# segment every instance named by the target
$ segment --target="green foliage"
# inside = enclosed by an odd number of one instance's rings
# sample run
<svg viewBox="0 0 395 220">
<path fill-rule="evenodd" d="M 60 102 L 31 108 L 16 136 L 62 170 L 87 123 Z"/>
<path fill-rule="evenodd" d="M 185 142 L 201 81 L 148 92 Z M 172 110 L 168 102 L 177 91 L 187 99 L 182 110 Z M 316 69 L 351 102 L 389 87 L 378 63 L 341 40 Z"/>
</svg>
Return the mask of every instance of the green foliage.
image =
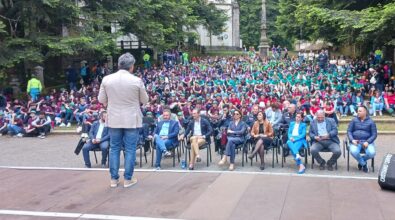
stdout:
<svg viewBox="0 0 395 220">
<path fill-rule="evenodd" d="M 56 56 L 84 54 L 93 54 L 99 57 L 117 52 L 115 41 L 116 37 L 125 33 L 133 33 L 146 44 L 157 49 L 167 49 L 175 46 L 189 37 L 193 37 L 191 31 L 198 25 L 203 25 L 215 34 L 223 31 L 226 18 L 223 11 L 217 9 L 203 0 L 141 0 L 137 1 L 127 0 L 83 0 L 77 5 L 75 0 L 0 0 L 0 49 L 0 69 L 13 67 L 22 62 L 42 62 Z M 115 34 L 111 34 L 111 24 L 119 22 L 124 29 Z"/>
<path fill-rule="evenodd" d="M 130 3 L 133 5 L 127 18 L 121 22 L 124 32 L 131 32 L 129 30 L 146 44 L 152 46 L 157 49 L 167 49 L 175 46 L 179 43 L 192 36 L 191 32 L 199 25 L 203 25 L 214 34 L 222 33 L 225 26 L 226 17 L 224 12 L 216 8 L 211 4 L 207 4 L 206 1 L 200 0 L 169 0 L 165 1 L 159 0 L 141 0 Z"/>
<path fill-rule="evenodd" d="M 319 1 L 321 0 L 307 0 L 303 1 L 287 0 L 280 0 L 280 14 L 277 19 L 278 28 L 285 34 L 295 39 L 305 39 L 310 40 L 323 39 L 337 45 L 357 43 L 363 45 L 392 45 L 395 28 L 395 3 L 389 0 L 379 1 L 380 0 L 367 1 L 363 0 L 359 1 L 355 0 L 351 1 L 329 0 Z"/>
<path fill-rule="evenodd" d="M 261 24 L 262 0 L 239 0 L 240 8 L 240 35 L 244 45 L 257 47 L 259 43 L 261 32 L 260 28 Z M 285 34 L 280 32 L 276 23 L 278 17 L 279 11 L 279 3 L 282 0 L 266 0 L 267 22 L 267 34 L 269 39 L 269 43 L 278 45 L 287 46 L 291 46 L 291 41 L 288 40 L 288 36 Z"/>
</svg>

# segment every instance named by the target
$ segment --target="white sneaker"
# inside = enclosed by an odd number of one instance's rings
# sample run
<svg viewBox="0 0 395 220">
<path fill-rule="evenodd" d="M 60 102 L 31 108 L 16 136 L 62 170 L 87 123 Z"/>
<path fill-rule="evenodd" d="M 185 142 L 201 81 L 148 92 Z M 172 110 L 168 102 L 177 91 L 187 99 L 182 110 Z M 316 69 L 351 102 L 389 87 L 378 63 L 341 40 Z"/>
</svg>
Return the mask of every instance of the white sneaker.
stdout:
<svg viewBox="0 0 395 220">
<path fill-rule="evenodd" d="M 23 137 L 23 134 L 21 133 L 19 133 L 15 136 L 19 137 Z"/>
<path fill-rule="evenodd" d="M 76 132 L 79 133 L 82 131 L 82 127 L 80 125 L 78 128 L 77 126 Z"/>
<path fill-rule="evenodd" d="M 381 110 L 380 112 L 379 110 L 379 115 L 382 116 L 383 115 Z"/>
<path fill-rule="evenodd" d="M 136 184 L 137 183 L 137 179 L 134 177 L 133 176 L 131 180 L 124 180 L 124 188 L 127 188 L 132 186 Z"/>
<path fill-rule="evenodd" d="M 118 185 L 120 181 L 118 180 L 120 179 L 116 180 L 111 179 L 110 183 L 110 187 L 112 188 L 116 188 Z"/>
<path fill-rule="evenodd" d="M 69 123 L 68 122 L 67 127 L 71 127 L 71 123 Z"/>
<path fill-rule="evenodd" d="M 62 123 L 58 126 L 60 127 L 64 127 L 67 126 L 63 123 Z"/>
<path fill-rule="evenodd" d="M 376 117 L 376 113 L 375 114 L 374 112 L 373 117 Z"/>
</svg>

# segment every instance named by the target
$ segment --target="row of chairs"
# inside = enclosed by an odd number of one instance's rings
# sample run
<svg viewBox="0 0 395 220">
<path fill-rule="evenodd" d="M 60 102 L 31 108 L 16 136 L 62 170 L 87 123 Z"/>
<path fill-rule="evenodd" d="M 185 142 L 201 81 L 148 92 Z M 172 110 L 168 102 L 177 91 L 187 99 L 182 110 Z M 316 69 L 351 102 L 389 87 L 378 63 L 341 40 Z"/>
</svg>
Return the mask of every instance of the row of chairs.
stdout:
<svg viewBox="0 0 395 220">
<path fill-rule="evenodd" d="M 287 147 L 283 140 L 283 136 L 282 132 L 278 132 L 273 139 L 271 146 L 266 151 L 267 155 L 271 149 L 272 153 L 272 169 L 275 165 L 275 161 L 278 165 L 279 161 L 278 156 L 281 155 L 281 167 L 283 167 L 286 162 L 286 155 Z M 171 149 L 172 154 L 173 166 L 174 168 L 176 164 L 176 157 L 179 164 L 180 162 L 181 154 L 184 154 L 186 163 L 187 165 L 190 160 L 191 156 L 190 157 L 191 146 L 188 142 L 186 137 L 180 141 L 178 145 Z M 237 154 L 240 151 L 242 155 L 242 165 L 244 168 L 244 163 L 248 161 L 248 152 L 253 149 L 254 145 L 252 140 L 246 138 L 244 142 L 236 147 Z M 206 150 L 207 158 L 206 162 L 207 168 L 212 162 L 212 154 L 211 143 L 209 142 L 199 147 L 200 150 Z M 343 156 L 345 159 L 347 155 L 347 171 L 349 171 L 350 163 L 350 159 L 349 142 L 346 137 L 343 141 Z M 145 159 L 145 163 L 147 163 L 147 153 L 144 149 L 144 143 L 139 143 L 136 148 L 139 153 L 139 164 L 142 168 L 143 155 Z M 312 141 L 308 140 L 308 147 L 301 150 L 301 154 L 304 155 L 304 160 L 306 166 L 308 163 L 308 156 L 311 156 L 310 147 Z M 144 141 L 147 141 L 150 147 L 151 151 L 151 165 L 153 168 L 155 149 L 156 151 L 156 147 L 152 140 L 148 138 Z M 93 150 L 95 158 L 97 164 L 98 162 L 96 152 L 101 150 L 100 148 L 96 148 Z M 311 157 L 311 169 L 314 169 L 315 159 Z M 371 163 L 372 170 L 374 173 L 374 158 L 372 158 Z M 338 167 L 337 161 L 335 164 L 335 168 L 337 171 Z M 364 149 L 362 148 L 360 153 L 363 154 L 365 153 Z M 320 152 L 330 152 L 325 149 Z M 253 164 L 253 160 L 251 160 L 251 167 Z M 258 160 L 257 155 L 254 159 Z M 222 159 L 222 153 L 221 156 Z"/>
</svg>

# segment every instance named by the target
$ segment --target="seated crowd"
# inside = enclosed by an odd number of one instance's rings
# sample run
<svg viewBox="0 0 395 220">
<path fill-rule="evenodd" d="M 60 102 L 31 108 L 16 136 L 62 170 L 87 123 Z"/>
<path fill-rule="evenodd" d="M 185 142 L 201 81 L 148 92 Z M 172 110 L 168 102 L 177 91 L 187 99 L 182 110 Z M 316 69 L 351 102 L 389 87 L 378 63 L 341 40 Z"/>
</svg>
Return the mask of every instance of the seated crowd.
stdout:
<svg viewBox="0 0 395 220">
<path fill-rule="evenodd" d="M 322 169 L 327 166 L 330 171 L 340 155 L 337 128 L 339 118 L 349 115 L 355 116 L 348 128 L 348 137 L 351 142 L 350 149 L 351 153 L 358 161 L 360 168 L 367 172 L 366 161 L 374 156 L 374 141 L 377 135 L 375 124 L 369 116 L 383 115 L 384 111 L 393 116 L 395 107 L 394 80 L 389 63 L 378 61 L 349 60 L 344 63 L 342 58 L 329 60 L 328 55 L 324 50 L 312 60 L 301 57 L 288 57 L 263 60 L 253 53 L 236 57 L 195 57 L 184 65 L 172 62 L 146 69 L 138 68 L 136 74 L 144 80 L 150 100 L 149 104 L 140 107 L 144 116 L 142 134 L 142 141 L 152 136 L 156 147 L 156 156 L 155 167 L 159 170 L 162 155 L 169 156 L 173 148 L 185 137 L 191 145 L 191 158 L 189 169 L 194 169 L 196 162 L 200 162 L 199 148 L 213 139 L 216 152 L 224 156 L 218 164 L 223 165 L 229 161 L 229 170 L 235 170 L 235 155 L 240 146 L 248 141 L 255 144 L 249 158 L 259 155 L 261 162 L 260 168 L 264 170 L 264 151 L 272 147 L 274 137 L 282 132 L 285 150 L 291 153 L 299 167 L 297 173 L 303 173 L 305 169 L 301 159 L 301 150 L 311 144 L 312 154 Z M 44 138 L 53 127 L 70 127 L 72 123 L 76 123 L 78 131 L 82 133 L 82 137 L 89 139 L 84 148 L 85 165 L 90 168 L 89 151 L 96 147 L 102 149 L 104 159 L 108 146 L 105 125 L 105 107 L 98 102 L 97 98 L 102 76 L 85 64 L 79 70 L 83 83 L 79 90 L 70 84 L 71 90 L 52 90 L 45 96 L 35 93 L 27 103 L 7 96 L 6 106 L 0 106 L 0 133 L 21 136 L 37 136 Z M 334 154 L 327 163 L 318 154 L 323 149 L 327 149 Z M 358 151 L 362 148 L 366 148 L 368 153 L 361 157 Z M 78 72 L 69 67 L 68 74 Z M 101 164 L 105 166 L 107 160 L 103 159 Z M 308 129 L 310 138 L 306 139 Z"/>
</svg>

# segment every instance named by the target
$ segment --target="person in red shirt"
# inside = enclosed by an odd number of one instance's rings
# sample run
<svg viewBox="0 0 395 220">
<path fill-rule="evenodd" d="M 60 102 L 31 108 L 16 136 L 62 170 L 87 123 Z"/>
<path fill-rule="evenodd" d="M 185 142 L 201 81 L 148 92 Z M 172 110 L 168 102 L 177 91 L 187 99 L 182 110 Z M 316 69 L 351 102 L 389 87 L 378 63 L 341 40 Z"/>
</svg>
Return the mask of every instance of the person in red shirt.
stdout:
<svg viewBox="0 0 395 220">
<path fill-rule="evenodd" d="M 385 108 L 389 114 L 391 114 L 392 117 L 395 117 L 395 98 L 394 89 L 390 89 L 384 96 L 385 106 Z"/>
<path fill-rule="evenodd" d="M 336 124 L 338 124 L 338 120 L 336 115 L 335 110 L 333 103 L 328 100 L 327 99 L 324 105 L 324 108 L 325 116 L 331 118 L 333 118 L 335 120 Z"/>
<path fill-rule="evenodd" d="M 317 101 L 315 100 L 314 100 L 310 103 L 312 104 L 310 108 L 310 113 L 312 116 L 313 117 L 314 117 L 317 111 L 320 110 L 320 107 Z"/>
</svg>

